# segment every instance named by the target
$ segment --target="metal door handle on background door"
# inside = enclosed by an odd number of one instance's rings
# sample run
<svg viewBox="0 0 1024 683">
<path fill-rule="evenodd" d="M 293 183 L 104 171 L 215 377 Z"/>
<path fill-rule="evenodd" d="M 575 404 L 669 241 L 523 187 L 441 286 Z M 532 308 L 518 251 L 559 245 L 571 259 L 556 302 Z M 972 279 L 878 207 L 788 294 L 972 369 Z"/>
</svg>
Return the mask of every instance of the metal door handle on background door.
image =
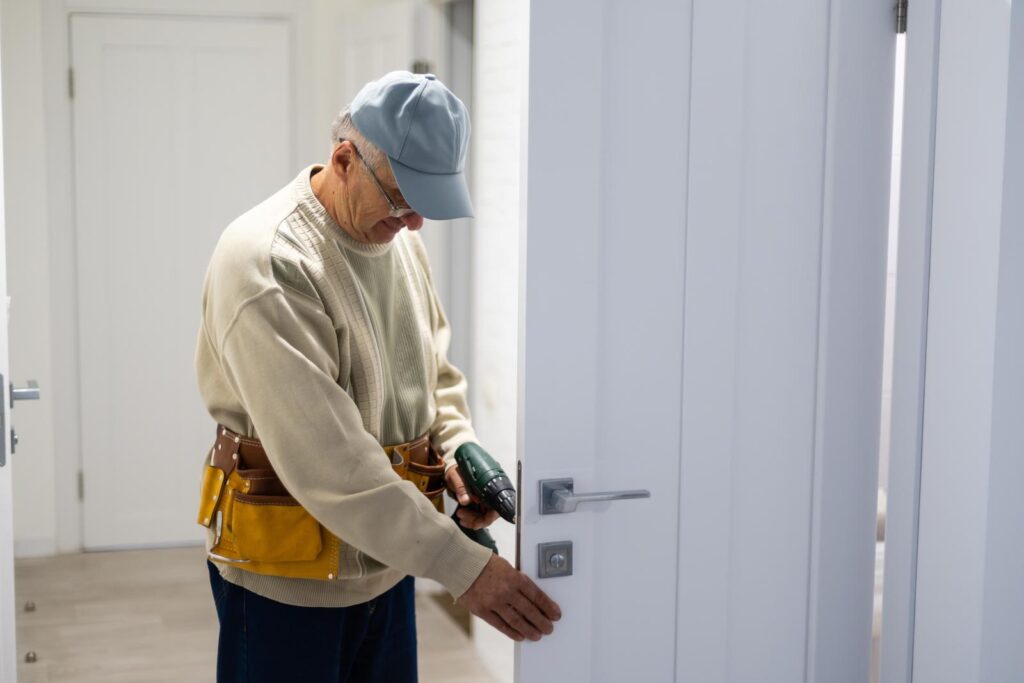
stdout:
<svg viewBox="0 0 1024 683">
<path fill-rule="evenodd" d="M 12 382 L 9 385 L 9 400 L 10 406 L 13 410 L 15 401 L 28 400 L 40 400 L 40 392 L 37 380 L 28 380 L 28 386 L 23 388 L 15 388 Z M 15 454 L 18 441 L 18 435 L 12 426 L 11 431 L 11 454 Z M 6 464 L 6 447 L 5 443 L 0 443 L 0 468 Z M 6 427 L 2 410 L 0 410 L 0 435 L 3 431 Z M 3 378 L 0 374 L 0 388 L 3 384 Z"/>
<path fill-rule="evenodd" d="M 577 505 L 581 503 L 643 498 L 651 498 L 650 490 L 627 490 L 575 494 L 574 489 L 574 481 L 571 477 L 560 479 L 549 479 L 540 481 L 540 514 L 544 515 L 575 512 Z"/>
<path fill-rule="evenodd" d="M 12 382 L 10 385 L 10 407 L 13 408 L 15 401 L 24 400 L 40 400 L 40 392 L 37 380 L 28 380 L 28 386 L 23 388 L 15 388 Z"/>
</svg>

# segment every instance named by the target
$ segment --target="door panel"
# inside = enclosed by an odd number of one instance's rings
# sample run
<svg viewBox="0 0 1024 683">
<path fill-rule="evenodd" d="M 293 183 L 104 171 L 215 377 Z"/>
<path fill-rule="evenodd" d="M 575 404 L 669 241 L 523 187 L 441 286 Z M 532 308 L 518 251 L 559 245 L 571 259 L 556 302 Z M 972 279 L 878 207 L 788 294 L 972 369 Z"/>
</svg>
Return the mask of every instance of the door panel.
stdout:
<svg viewBox="0 0 1024 683">
<path fill-rule="evenodd" d="M 15 681 L 17 667 L 15 598 L 12 459 L 9 428 L 0 429 L 0 447 L 4 451 L 3 464 L 0 468 L 0 681 Z M 8 330 L 10 303 L 7 294 L 6 240 L 5 203 L 3 193 L 3 153 L 2 135 L 0 135 L 0 379 L 0 413 L 3 417 L 2 425 L 10 425 L 9 403 L 6 399 L 9 379 L 9 361 Z"/>
<path fill-rule="evenodd" d="M 533 3 L 530 13 L 525 292 L 521 378 L 522 566 L 537 577 L 539 542 L 573 541 L 573 576 L 537 580 L 564 608 L 554 637 L 517 646 L 517 680 L 867 681 L 870 641 L 892 95 L 893 28 L 888 3 L 622 2 Z M 583 505 L 574 514 L 539 515 L 538 480 L 574 476 L 577 492 L 648 488 L 652 498 Z"/>
<path fill-rule="evenodd" d="M 289 27 L 285 21 L 204 18 L 73 15 L 71 25 L 75 94 L 73 99 L 83 464 L 85 473 L 84 544 L 86 548 L 179 544 L 201 540 L 194 519 L 198 496 L 198 468 L 213 435 L 213 423 L 203 407 L 195 382 L 194 353 L 202 284 L 209 253 L 228 222 L 288 182 L 297 169 L 291 168 Z"/>
</svg>

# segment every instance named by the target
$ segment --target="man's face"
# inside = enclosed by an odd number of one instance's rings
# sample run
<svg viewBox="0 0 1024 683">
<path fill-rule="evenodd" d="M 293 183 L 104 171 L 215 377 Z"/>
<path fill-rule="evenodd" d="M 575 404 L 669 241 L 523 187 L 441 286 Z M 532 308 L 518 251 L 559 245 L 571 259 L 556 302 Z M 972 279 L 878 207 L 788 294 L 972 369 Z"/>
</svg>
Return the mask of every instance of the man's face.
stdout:
<svg viewBox="0 0 1024 683">
<path fill-rule="evenodd" d="M 419 230 L 423 224 L 423 217 L 416 213 L 411 213 L 398 218 L 389 215 L 391 207 L 384 195 L 385 191 L 392 202 L 400 208 L 408 208 L 408 204 L 399 189 L 389 165 L 374 169 L 372 174 L 368 167 L 353 149 L 348 166 L 348 178 L 347 207 L 352 227 L 363 241 L 378 244 L 390 242 L 403 227 L 413 230 Z M 374 181 L 374 173 L 381 187 Z M 352 143 L 342 143 L 350 147 Z"/>
</svg>

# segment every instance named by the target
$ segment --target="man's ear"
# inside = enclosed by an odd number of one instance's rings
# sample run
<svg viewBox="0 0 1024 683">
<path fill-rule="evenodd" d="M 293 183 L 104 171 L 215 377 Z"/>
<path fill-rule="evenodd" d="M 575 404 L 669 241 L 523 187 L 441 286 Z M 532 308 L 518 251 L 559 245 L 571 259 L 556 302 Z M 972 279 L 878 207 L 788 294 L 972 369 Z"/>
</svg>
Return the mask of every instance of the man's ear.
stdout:
<svg viewBox="0 0 1024 683">
<path fill-rule="evenodd" d="M 355 160 L 355 156 L 354 149 L 351 142 L 345 141 L 336 144 L 332 152 L 331 159 L 331 165 L 334 172 L 342 181 L 347 182 L 348 178 L 348 174 L 352 171 L 352 165 Z"/>
</svg>

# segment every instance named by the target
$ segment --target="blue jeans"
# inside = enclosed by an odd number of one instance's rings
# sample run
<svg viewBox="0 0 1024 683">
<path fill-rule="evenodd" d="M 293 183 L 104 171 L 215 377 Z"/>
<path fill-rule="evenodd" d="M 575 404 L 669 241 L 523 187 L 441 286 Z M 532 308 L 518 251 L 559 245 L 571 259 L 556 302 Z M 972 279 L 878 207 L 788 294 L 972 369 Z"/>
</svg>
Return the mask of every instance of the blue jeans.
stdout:
<svg viewBox="0 0 1024 683">
<path fill-rule="evenodd" d="M 342 608 L 303 607 L 285 604 L 263 597 L 223 579 L 215 565 L 207 559 L 211 586 L 220 624 L 217 663 L 217 683 L 331 683 L 354 682 L 416 683 L 417 679 L 417 650 L 413 576 L 408 576 L 386 592 L 369 602 Z"/>
</svg>

